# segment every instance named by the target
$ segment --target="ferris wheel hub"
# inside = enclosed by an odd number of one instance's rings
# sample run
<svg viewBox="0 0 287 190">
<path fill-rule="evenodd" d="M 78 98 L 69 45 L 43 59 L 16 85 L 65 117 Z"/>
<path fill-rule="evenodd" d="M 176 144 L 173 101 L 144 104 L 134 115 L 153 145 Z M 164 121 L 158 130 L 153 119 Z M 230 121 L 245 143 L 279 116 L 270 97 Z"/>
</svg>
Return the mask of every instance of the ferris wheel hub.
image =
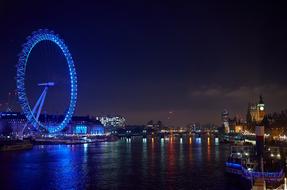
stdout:
<svg viewBox="0 0 287 190">
<path fill-rule="evenodd" d="M 56 84 L 53 82 L 49 82 L 45 83 L 38 83 L 38 86 L 42 86 L 49 87 L 53 86 Z"/>
</svg>

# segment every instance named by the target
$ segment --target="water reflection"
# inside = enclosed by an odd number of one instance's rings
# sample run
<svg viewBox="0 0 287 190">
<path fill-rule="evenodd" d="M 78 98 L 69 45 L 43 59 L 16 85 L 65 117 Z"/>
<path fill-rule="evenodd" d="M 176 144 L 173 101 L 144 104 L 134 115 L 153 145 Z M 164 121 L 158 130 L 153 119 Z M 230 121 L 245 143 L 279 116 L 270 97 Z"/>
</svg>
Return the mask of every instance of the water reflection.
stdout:
<svg viewBox="0 0 287 190">
<path fill-rule="evenodd" d="M 199 144 L 201 144 L 201 137 L 197 137 L 196 139 L 196 143 Z"/>
<path fill-rule="evenodd" d="M 185 155 L 184 152 L 183 138 L 181 136 L 180 140 L 179 151 L 178 161 L 179 169 L 181 170 L 184 166 L 184 158 L 185 160 L 184 155 Z"/>
<path fill-rule="evenodd" d="M 209 162 L 211 158 L 211 150 L 210 139 L 208 136 L 207 143 L 207 161 Z"/>
<path fill-rule="evenodd" d="M 215 137 L 215 145 L 219 145 L 219 138 L 217 137 Z"/>
<path fill-rule="evenodd" d="M 85 143 L 84 145 L 83 143 L 84 151 L 85 152 L 87 152 L 88 144 L 89 143 Z"/>
<path fill-rule="evenodd" d="M 166 174 L 167 178 L 166 182 L 168 187 L 172 186 L 173 182 L 174 184 L 174 179 L 169 176 L 174 176 L 176 165 L 175 166 L 176 162 L 175 155 L 176 157 L 175 150 L 175 144 L 173 142 L 173 137 L 171 137 L 167 148 L 167 158 L 166 162 L 167 166 Z"/>
<path fill-rule="evenodd" d="M 189 137 L 189 144 L 192 144 L 192 139 L 193 138 Z"/>
<path fill-rule="evenodd" d="M 166 189 L 233 189 L 240 188 L 227 185 L 224 173 L 224 162 L 228 154 L 229 149 L 224 145 L 216 146 L 216 139 L 209 137 L 194 138 L 187 136 L 182 138 L 176 137 L 172 137 L 168 139 L 150 138 L 125 138 L 116 142 L 101 143 L 77 145 L 43 146 L 35 146 L 31 151 L 15 152 L 0 154 L 1 173 L 0 176 L 1 181 L 0 185 L 0 189 L 17 189 L 17 187 L 25 187 L 25 189 Z"/>
<path fill-rule="evenodd" d="M 193 138 L 189 137 L 189 141 L 188 152 L 189 158 L 188 156 L 188 161 L 191 166 L 192 164 L 193 153 L 192 150 L 193 152 L 192 145 L 192 139 Z"/>
</svg>

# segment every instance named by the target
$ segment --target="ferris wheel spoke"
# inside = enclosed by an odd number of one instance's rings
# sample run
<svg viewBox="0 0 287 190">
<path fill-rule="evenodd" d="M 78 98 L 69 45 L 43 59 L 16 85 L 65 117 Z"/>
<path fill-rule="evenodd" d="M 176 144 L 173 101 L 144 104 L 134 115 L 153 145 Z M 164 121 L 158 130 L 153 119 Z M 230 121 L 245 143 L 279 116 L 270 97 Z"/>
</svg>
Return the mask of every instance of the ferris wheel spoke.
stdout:
<svg viewBox="0 0 287 190">
<path fill-rule="evenodd" d="M 45 93 L 45 90 L 44 90 L 39 98 L 36 103 L 32 111 L 33 116 L 39 106 L 42 99 Z"/>
<path fill-rule="evenodd" d="M 46 86 L 44 92 L 45 90 L 45 92 L 43 97 L 41 101 L 41 103 L 38 110 L 36 118 L 36 122 L 37 120 L 39 123 L 39 118 L 42 108 L 44 104 L 45 99 L 47 92 L 48 88 Z"/>
</svg>

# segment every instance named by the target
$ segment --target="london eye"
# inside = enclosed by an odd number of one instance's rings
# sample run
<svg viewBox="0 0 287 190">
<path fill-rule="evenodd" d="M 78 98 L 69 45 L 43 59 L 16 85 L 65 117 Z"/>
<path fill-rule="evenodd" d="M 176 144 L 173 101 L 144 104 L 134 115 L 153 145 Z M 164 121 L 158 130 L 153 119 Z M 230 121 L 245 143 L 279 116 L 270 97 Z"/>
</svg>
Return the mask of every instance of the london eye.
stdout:
<svg viewBox="0 0 287 190">
<path fill-rule="evenodd" d="M 40 30 L 33 32 L 31 36 L 27 37 L 27 41 L 23 44 L 23 48 L 19 56 L 17 67 L 16 82 L 17 85 L 18 99 L 23 112 L 27 119 L 27 123 L 33 126 L 36 130 L 41 131 L 47 131 L 50 133 L 56 133 L 62 130 L 67 126 L 71 119 L 75 110 L 77 98 L 77 78 L 76 71 L 73 59 L 69 50 L 67 46 L 64 42 L 60 37 L 52 31 L 45 29 L 40 29 Z M 45 81 L 37 85 L 45 88 L 34 106 L 29 103 L 26 91 L 25 80 L 26 76 L 26 68 L 29 64 L 28 58 L 29 58 L 31 52 L 36 45 L 43 41 L 49 41 L 55 44 L 60 48 L 62 52 L 68 67 L 70 84 L 70 99 L 67 111 L 65 111 L 63 119 L 60 123 L 53 126 L 46 125 L 38 120 L 41 113 L 45 100 L 49 88 L 54 86 L 55 83 L 51 81 Z M 22 129 L 24 130 L 26 126 Z"/>
</svg>

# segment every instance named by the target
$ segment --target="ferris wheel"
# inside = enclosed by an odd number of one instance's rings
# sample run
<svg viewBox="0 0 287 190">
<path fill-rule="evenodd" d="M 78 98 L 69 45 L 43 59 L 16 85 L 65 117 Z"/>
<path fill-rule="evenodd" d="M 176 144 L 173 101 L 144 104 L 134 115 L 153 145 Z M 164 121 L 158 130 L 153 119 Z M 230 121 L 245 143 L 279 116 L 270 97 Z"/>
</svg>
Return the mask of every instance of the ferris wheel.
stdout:
<svg viewBox="0 0 287 190">
<path fill-rule="evenodd" d="M 19 56 L 17 67 L 16 83 L 17 85 L 18 99 L 23 112 L 27 119 L 27 123 L 31 124 L 34 128 L 40 131 L 47 131 L 50 133 L 55 133 L 60 131 L 64 129 L 70 121 L 72 117 L 75 110 L 77 98 L 77 79 L 75 67 L 74 62 L 66 44 L 64 42 L 59 36 L 52 31 L 45 29 L 40 29 L 40 30 L 33 32 L 31 36 L 27 37 L 27 41 L 23 45 L 22 51 Z M 64 114 L 64 118 L 61 123 L 54 126 L 48 126 L 44 124 L 39 121 L 39 117 L 49 88 L 54 86 L 54 82 L 50 82 L 52 81 L 37 84 L 40 87 L 45 87 L 42 93 L 32 109 L 27 97 L 25 85 L 25 72 L 28 65 L 28 59 L 30 54 L 33 49 L 38 43 L 43 41 L 49 41 L 57 45 L 61 50 L 64 56 L 68 66 L 70 83 L 70 99 L 69 106 L 67 110 Z M 26 126 L 24 126 L 23 131 Z"/>
</svg>

